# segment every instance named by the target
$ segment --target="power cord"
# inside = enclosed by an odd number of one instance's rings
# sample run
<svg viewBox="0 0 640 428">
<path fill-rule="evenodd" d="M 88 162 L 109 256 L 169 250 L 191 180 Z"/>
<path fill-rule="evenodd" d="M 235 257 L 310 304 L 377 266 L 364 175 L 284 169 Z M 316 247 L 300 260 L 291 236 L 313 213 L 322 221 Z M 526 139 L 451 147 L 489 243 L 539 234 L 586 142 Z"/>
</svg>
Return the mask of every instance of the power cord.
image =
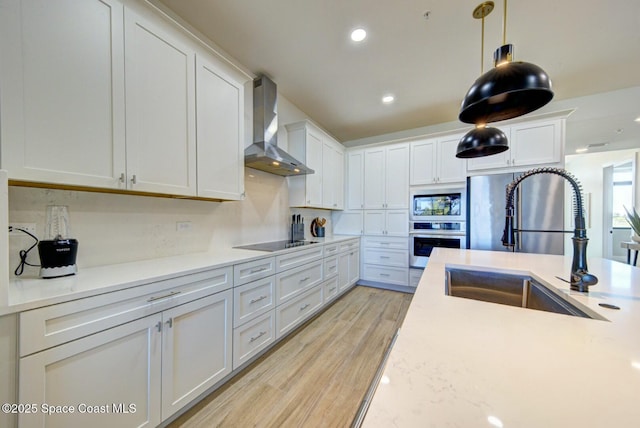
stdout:
<svg viewBox="0 0 640 428">
<path fill-rule="evenodd" d="M 25 264 L 26 265 L 35 267 L 39 267 L 41 265 L 28 263 L 26 260 L 29 252 L 37 245 L 39 241 L 38 238 L 29 232 L 21 228 L 14 228 L 10 227 L 9 232 L 16 230 L 20 231 L 32 237 L 36 241 L 33 245 L 26 250 L 20 250 L 19 254 L 20 262 L 14 273 L 17 277 L 23 274 Z"/>
</svg>

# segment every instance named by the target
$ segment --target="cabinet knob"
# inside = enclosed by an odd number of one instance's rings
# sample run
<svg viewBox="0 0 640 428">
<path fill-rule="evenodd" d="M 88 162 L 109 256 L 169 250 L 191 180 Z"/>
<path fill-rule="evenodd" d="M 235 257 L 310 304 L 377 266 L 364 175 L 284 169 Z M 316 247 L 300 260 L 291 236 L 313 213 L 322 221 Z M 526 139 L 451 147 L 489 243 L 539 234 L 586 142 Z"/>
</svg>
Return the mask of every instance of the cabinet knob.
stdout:
<svg viewBox="0 0 640 428">
<path fill-rule="evenodd" d="M 156 325 L 156 327 L 159 333 L 160 332 L 162 331 L 162 323 L 160 320 Z"/>
<path fill-rule="evenodd" d="M 133 184 L 137 184 L 137 177 L 135 173 L 133 176 L 132 174 L 131 183 Z"/>
<path fill-rule="evenodd" d="M 125 174 L 123 173 L 121 173 L 119 177 L 119 179 L 120 183 L 124 183 L 125 181 Z"/>
<path fill-rule="evenodd" d="M 170 327 L 168 328 L 172 328 L 173 324 L 173 318 L 168 318 L 170 319 L 166 321 L 166 324 Z"/>
</svg>

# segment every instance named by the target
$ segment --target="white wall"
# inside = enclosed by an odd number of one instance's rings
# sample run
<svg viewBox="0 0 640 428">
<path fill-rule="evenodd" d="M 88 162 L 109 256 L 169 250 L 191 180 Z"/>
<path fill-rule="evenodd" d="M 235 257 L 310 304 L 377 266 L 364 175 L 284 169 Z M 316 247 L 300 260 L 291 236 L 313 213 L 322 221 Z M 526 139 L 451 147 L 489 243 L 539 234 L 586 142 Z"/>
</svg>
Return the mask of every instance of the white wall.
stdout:
<svg viewBox="0 0 640 428">
<path fill-rule="evenodd" d="M 621 150 L 615 151 L 576 155 L 568 155 L 565 159 L 565 169 L 572 173 L 581 183 L 585 195 L 590 194 L 589 221 L 587 235 L 589 239 L 588 252 L 588 257 L 603 257 L 604 236 L 607 231 L 603 229 L 603 177 L 602 170 L 604 166 L 621 163 L 632 159 L 638 156 L 640 150 Z M 572 214 L 573 216 L 572 193 L 567 186 L 565 193 L 565 230 L 573 230 Z M 565 243 L 566 253 L 570 255 L 572 250 L 571 236 L 567 235 Z M 635 185 L 637 195 L 640 182 L 639 168 L 636 168 Z M 636 195 L 635 205 L 638 210 L 640 199 Z"/>
</svg>

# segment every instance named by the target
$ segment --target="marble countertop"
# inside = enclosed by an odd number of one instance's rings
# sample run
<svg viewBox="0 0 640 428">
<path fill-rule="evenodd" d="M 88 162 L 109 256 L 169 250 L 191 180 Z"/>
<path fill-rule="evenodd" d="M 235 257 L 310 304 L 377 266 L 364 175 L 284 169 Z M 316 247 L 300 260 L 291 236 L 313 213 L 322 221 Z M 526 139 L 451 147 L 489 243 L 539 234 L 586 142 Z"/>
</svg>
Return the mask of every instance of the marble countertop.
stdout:
<svg viewBox="0 0 640 428">
<path fill-rule="evenodd" d="M 124 263 L 112 265 L 84 268 L 80 268 L 77 274 L 65 277 L 45 279 L 34 277 L 22 277 L 9 280 L 7 290 L 8 304 L 0 306 L 0 315 L 22 311 L 44 306 L 148 284 L 168 279 L 267 257 L 269 257 L 310 248 L 309 246 L 301 246 L 274 252 L 270 252 L 229 248 L 222 248 L 215 251 Z M 314 238 L 315 241 L 325 244 L 358 238 L 354 236 L 334 236 L 323 238 Z"/>
<path fill-rule="evenodd" d="M 600 279 L 588 294 L 570 291 L 568 285 L 555 277 L 568 278 L 571 265 L 571 257 L 501 252 L 444 249 L 438 248 L 432 255 L 419 284 L 364 421 L 363 427 L 569 427 L 639 426 L 640 416 L 640 269 L 604 259 L 588 259 L 589 271 Z M 554 287 L 604 317 L 608 322 L 495 304 L 445 295 L 445 267 L 450 265 L 483 267 L 495 271 L 530 274 L 546 285 Z M 599 303 L 618 305 L 620 310 L 604 309 Z"/>
</svg>

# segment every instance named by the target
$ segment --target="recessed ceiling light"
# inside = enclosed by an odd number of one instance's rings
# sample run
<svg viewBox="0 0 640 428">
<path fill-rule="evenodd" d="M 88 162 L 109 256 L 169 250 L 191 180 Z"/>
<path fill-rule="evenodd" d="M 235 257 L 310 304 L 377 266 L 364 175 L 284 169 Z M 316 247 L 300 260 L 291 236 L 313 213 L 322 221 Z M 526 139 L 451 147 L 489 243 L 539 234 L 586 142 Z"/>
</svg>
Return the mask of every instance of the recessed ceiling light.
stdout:
<svg viewBox="0 0 640 428">
<path fill-rule="evenodd" d="M 588 151 L 588 147 L 582 147 L 584 148 L 579 148 L 574 151 L 577 153 L 583 153 Z"/>
<path fill-rule="evenodd" d="M 395 98 L 393 95 L 386 95 L 382 97 L 382 102 L 386 104 L 389 104 L 394 102 Z"/>
<path fill-rule="evenodd" d="M 640 116 L 639 116 L 635 119 L 634 120 L 634 121 L 640 123 Z"/>
<path fill-rule="evenodd" d="M 364 40 L 365 39 L 367 34 L 365 30 L 361 28 L 360 28 L 353 30 L 351 34 L 351 39 L 356 42 L 360 42 Z"/>
</svg>

